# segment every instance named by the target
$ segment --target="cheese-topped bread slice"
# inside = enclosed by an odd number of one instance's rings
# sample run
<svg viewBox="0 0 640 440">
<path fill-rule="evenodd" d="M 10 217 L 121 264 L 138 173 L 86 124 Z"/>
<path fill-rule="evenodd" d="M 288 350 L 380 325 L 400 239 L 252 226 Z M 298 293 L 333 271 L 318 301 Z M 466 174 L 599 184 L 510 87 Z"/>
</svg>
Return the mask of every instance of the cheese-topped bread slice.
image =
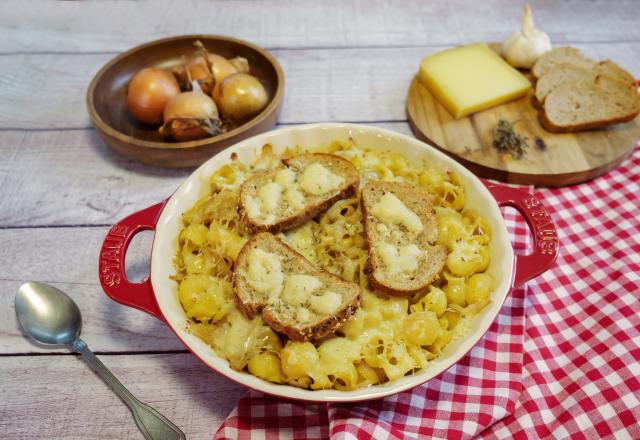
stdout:
<svg viewBox="0 0 640 440">
<path fill-rule="evenodd" d="M 283 160 L 283 167 L 262 173 L 246 180 L 241 187 L 240 196 L 240 211 L 244 222 L 253 232 L 266 231 L 274 233 L 290 230 L 302 224 L 328 209 L 337 201 L 355 195 L 359 184 L 359 173 L 352 163 L 338 156 L 329 154 L 304 154 Z"/>
<path fill-rule="evenodd" d="M 359 306 L 359 286 L 340 277 L 317 268 L 304 257 L 270 233 L 258 233 L 243 246 L 234 265 L 233 286 L 238 306 L 247 317 L 252 318 L 262 311 L 262 319 L 274 330 L 285 334 L 293 341 L 308 341 L 327 335 L 343 325 Z"/>
<path fill-rule="evenodd" d="M 447 257 L 446 248 L 437 244 L 438 232 L 436 216 L 429 194 L 425 191 L 413 185 L 399 182 L 373 181 L 366 184 L 362 190 L 361 201 L 363 211 L 365 236 L 369 249 L 368 269 L 369 273 L 369 283 L 372 288 L 394 295 L 410 296 L 428 287 L 444 266 Z"/>
</svg>

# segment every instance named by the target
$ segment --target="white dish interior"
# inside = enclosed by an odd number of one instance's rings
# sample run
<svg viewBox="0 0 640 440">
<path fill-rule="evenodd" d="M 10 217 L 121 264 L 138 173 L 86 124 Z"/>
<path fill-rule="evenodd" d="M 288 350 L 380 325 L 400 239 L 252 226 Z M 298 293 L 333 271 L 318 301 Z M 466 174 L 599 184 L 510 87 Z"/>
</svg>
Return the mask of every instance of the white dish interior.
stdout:
<svg viewBox="0 0 640 440">
<path fill-rule="evenodd" d="M 464 167 L 432 147 L 413 138 L 391 131 L 374 127 L 351 124 L 329 124 L 325 123 L 289 127 L 262 134 L 243 141 L 211 158 L 196 170 L 178 189 L 166 204 L 157 223 L 151 261 L 151 281 L 159 307 L 168 323 L 191 351 L 212 368 L 231 379 L 248 387 L 279 396 L 310 401 L 334 402 L 357 401 L 382 397 L 411 388 L 435 377 L 452 366 L 472 348 L 484 334 L 496 317 L 510 289 L 513 272 L 514 254 L 505 225 L 496 201 L 480 180 Z M 248 162 L 255 159 L 255 153 L 266 144 L 270 144 L 277 155 L 289 146 L 315 147 L 328 145 L 335 140 L 346 140 L 350 138 L 358 145 L 373 149 L 397 151 L 409 159 L 428 159 L 428 166 L 456 171 L 464 183 L 467 199 L 466 206 L 476 210 L 489 221 L 493 234 L 490 246 L 491 262 L 487 271 L 496 281 L 491 297 L 492 301 L 471 323 L 469 332 L 466 336 L 447 345 L 441 357 L 433 361 L 427 369 L 385 384 L 351 391 L 325 390 L 314 391 L 267 382 L 248 373 L 235 371 L 229 367 L 227 360 L 217 355 L 211 347 L 185 330 L 186 316 L 178 300 L 178 284 L 168 278 L 174 274 L 173 259 L 178 249 L 177 238 L 181 228 L 181 214 L 192 207 L 208 190 L 207 178 L 219 168 L 230 161 L 234 152 L 240 160 Z"/>
</svg>

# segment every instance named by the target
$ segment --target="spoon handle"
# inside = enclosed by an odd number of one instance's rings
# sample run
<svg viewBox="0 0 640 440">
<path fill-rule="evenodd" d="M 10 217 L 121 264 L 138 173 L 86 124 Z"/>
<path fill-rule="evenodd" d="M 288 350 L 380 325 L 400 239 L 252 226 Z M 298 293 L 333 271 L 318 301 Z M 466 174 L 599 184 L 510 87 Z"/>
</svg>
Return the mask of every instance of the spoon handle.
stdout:
<svg viewBox="0 0 640 440">
<path fill-rule="evenodd" d="M 137 399 L 124 386 L 93 353 L 82 339 L 78 338 L 72 344 L 73 348 L 83 355 L 85 359 L 112 388 L 120 398 L 129 408 L 138 427 L 146 439 L 151 440 L 182 440 L 186 439 L 185 435 L 179 428 L 153 408 Z"/>
</svg>

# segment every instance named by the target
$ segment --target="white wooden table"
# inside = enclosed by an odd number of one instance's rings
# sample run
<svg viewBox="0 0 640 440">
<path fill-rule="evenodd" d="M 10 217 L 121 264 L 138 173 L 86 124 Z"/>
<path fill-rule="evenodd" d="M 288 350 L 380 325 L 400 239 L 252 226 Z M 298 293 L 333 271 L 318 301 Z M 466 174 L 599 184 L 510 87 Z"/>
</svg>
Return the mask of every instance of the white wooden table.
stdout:
<svg viewBox="0 0 640 440">
<path fill-rule="evenodd" d="M 9 0 L 0 3 L 0 300 L 0 436 L 5 439 L 116 439 L 142 439 L 124 405 L 78 356 L 63 349 L 53 350 L 35 346 L 23 338 L 15 318 L 13 302 L 16 288 L 28 279 L 48 282 L 70 293 L 84 314 L 83 338 L 133 393 L 162 412 L 182 428 L 190 439 L 209 439 L 243 392 L 241 387 L 213 373 L 186 351 L 167 327 L 145 314 L 115 303 L 102 294 L 97 275 L 97 256 L 102 239 L 112 223 L 171 194 L 190 171 L 161 169 L 135 163 L 111 151 L 92 129 L 85 106 L 85 92 L 92 75 L 115 54 L 138 44 L 168 35 L 203 33 L 230 35 L 249 40 L 270 50 L 280 60 L 286 75 L 286 94 L 279 125 L 326 121 L 347 121 L 378 125 L 409 134 L 404 105 L 407 88 L 422 56 L 446 47 L 469 42 L 501 40 L 520 25 L 522 2 L 503 0 L 481 1 L 276 1 L 153 2 L 124 1 L 76 2 Z M 561 2 L 532 1 L 536 21 L 557 46 L 568 42 L 597 58 L 613 58 L 638 77 L 640 73 L 640 2 L 599 0 L 585 2 L 570 0 Z M 130 275 L 141 279 L 145 274 L 151 237 L 143 234 L 132 246 L 128 262 Z"/>
</svg>

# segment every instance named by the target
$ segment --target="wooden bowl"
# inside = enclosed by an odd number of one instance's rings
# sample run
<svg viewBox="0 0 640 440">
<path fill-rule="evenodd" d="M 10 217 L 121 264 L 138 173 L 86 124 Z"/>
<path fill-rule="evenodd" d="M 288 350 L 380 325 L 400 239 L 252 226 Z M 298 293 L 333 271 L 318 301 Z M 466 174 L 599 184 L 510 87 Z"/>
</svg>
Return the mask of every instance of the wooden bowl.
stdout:
<svg viewBox="0 0 640 440">
<path fill-rule="evenodd" d="M 87 92 L 87 105 L 91 119 L 99 134 L 108 145 L 126 156 L 145 163 L 165 167 L 196 167 L 217 153 L 241 140 L 270 129 L 275 124 L 282 102 L 284 91 L 284 74 L 278 62 L 269 52 L 250 43 L 229 37 L 209 35 L 187 35 L 158 40 L 138 46 L 115 57 L 98 72 L 91 82 Z M 164 139 L 158 132 L 159 127 L 143 124 L 134 119 L 126 105 L 126 88 L 131 78 L 136 72 L 145 67 L 173 68 L 184 62 L 182 57 L 194 53 L 196 40 L 200 40 L 208 51 L 229 58 L 240 56 L 248 58 L 252 74 L 258 78 L 266 89 L 269 99 L 267 106 L 257 115 L 240 126 L 219 135 L 194 141 L 174 142 Z"/>
</svg>

